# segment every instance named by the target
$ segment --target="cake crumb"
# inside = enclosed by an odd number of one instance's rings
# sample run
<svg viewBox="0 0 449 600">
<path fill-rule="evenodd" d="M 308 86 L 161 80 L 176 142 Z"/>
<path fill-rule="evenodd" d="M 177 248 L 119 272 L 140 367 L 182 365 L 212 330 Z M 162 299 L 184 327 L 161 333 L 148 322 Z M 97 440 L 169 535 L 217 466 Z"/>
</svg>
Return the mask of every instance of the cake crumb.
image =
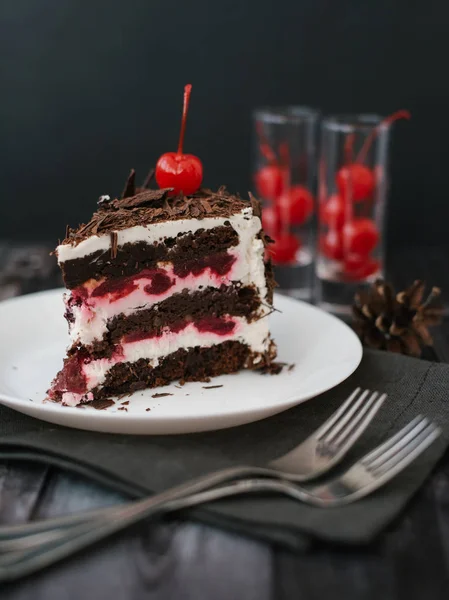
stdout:
<svg viewBox="0 0 449 600">
<path fill-rule="evenodd" d="M 129 400 L 128 400 L 126 401 L 125 401 L 121 403 L 123 405 L 121 406 L 129 405 Z"/>
<path fill-rule="evenodd" d="M 159 398 L 169 396 L 173 396 L 173 394 L 169 393 L 156 393 L 152 395 L 152 398 Z"/>
<path fill-rule="evenodd" d="M 287 363 L 273 361 L 263 367 L 260 371 L 263 374 L 277 375 L 278 374 L 286 367 L 287 367 Z"/>
<path fill-rule="evenodd" d="M 296 365 L 293 363 L 288 366 L 288 371 L 290 372 L 294 369 Z"/>
<path fill-rule="evenodd" d="M 146 412 L 150 411 L 151 409 L 150 408 L 146 408 Z"/>
<path fill-rule="evenodd" d="M 93 402 L 89 405 L 93 408 L 97 410 L 104 410 L 109 407 L 114 405 L 116 403 L 111 399 L 99 399 L 92 401 Z"/>
<path fill-rule="evenodd" d="M 127 413 L 128 409 L 126 407 L 122 406 L 121 406 L 117 409 L 121 411 L 126 411 Z"/>
</svg>

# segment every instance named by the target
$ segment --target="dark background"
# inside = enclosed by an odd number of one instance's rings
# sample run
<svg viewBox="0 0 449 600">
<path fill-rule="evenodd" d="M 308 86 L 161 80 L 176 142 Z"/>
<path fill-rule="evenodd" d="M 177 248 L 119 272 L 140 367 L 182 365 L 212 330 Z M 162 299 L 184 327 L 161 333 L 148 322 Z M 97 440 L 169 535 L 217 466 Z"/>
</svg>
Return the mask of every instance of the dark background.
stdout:
<svg viewBox="0 0 449 600">
<path fill-rule="evenodd" d="M 162 152 L 176 149 L 183 85 L 190 81 L 194 86 L 185 150 L 199 155 L 205 166 L 205 183 L 213 187 L 225 182 L 232 191 L 246 192 L 250 185 L 250 112 L 255 105 L 296 103 L 318 107 L 324 112 L 377 112 L 385 115 L 403 107 L 412 111 L 412 122 L 396 124 L 391 149 L 390 239 L 394 242 L 435 243 L 447 238 L 449 217 L 448 179 L 449 87 L 447 60 L 449 53 L 449 2 L 443 0 L 175 0 L 2 0 L 0 7 L 0 238 L 55 239 L 64 235 L 66 222 L 74 225 L 89 218 L 100 193 L 119 194 L 130 166 L 136 167 L 141 178 Z"/>
</svg>

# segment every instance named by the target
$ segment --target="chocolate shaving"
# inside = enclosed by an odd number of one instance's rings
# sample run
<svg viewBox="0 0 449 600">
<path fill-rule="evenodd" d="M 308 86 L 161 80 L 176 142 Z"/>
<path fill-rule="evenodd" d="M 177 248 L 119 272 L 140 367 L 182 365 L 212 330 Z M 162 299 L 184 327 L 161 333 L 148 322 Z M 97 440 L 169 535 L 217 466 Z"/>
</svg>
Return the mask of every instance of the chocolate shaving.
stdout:
<svg viewBox="0 0 449 600">
<path fill-rule="evenodd" d="M 110 234 L 111 240 L 111 258 L 114 259 L 117 257 L 118 237 L 118 236 L 116 231 L 112 231 Z"/>
<path fill-rule="evenodd" d="M 167 189 L 155 190 L 145 190 L 137 194 L 112 201 L 112 208 L 116 210 L 125 209 L 130 209 L 147 205 L 151 205 L 156 201 L 164 199 L 171 190 L 172 192 L 172 188 L 165 188 Z"/>
<path fill-rule="evenodd" d="M 206 214 L 210 214 L 212 212 L 212 208 L 209 202 L 205 199 L 201 199 L 200 202 Z"/>
<path fill-rule="evenodd" d="M 264 230 L 261 230 L 259 233 L 259 237 L 262 241 L 264 245 L 265 248 L 270 244 L 274 243 L 274 240 L 267 234 L 266 234 Z"/>
<path fill-rule="evenodd" d="M 69 229 L 63 244 L 75 245 L 93 235 L 99 235 L 139 225 L 146 225 L 171 220 L 195 218 L 202 218 L 206 215 L 210 216 L 227 218 L 240 212 L 250 204 L 246 201 L 242 200 L 239 196 L 230 194 L 225 187 L 221 187 L 216 193 L 208 189 L 200 189 L 193 195 L 186 198 L 183 194 L 167 197 L 172 188 L 160 190 L 145 189 L 128 197 L 101 202 L 98 211 L 94 213 L 89 223 L 83 224 L 77 229 Z M 257 200 L 253 198 L 253 208 L 257 212 L 259 204 Z"/>
<path fill-rule="evenodd" d="M 155 169 L 153 168 L 151 168 L 148 173 L 142 185 L 142 189 L 147 189 L 153 178 L 155 173 Z"/>
<path fill-rule="evenodd" d="M 174 212 L 169 203 L 167 199 L 165 199 L 164 206 L 164 208 L 170 217 L 172 217 L 174 214 Z"/>
<path fill-rule="evenodd" d="M 222 385 L 214 385 L 210 386 L 202 386 L 204 390 L 205 389 L 211 389 L 220 388 L 224 386 Z"/>
<path fill-rule="evenodd" d="M 157 393 L 152 395 L 152 398 L 159 398 L 169 396 L 173 396 L 173 394 L 169 393 Z"/>
<path fill-rule="evenodd" d="M 113 400 L 106 398 L 104 399 L 99 399 L 93 400 L 90 404 L 90 406 L 97 410 L 103 410 L 115 404 Z"/>
<path fill-rule="evenodd" d="M 150 411 L 151 409 L 150 408 L 146 408 L 146 412 Z"/>
<path fill-rule="evenodd" d="M 135 179 L 136 174 L 134 169 L 131 169 L 130 173 L 128 177 L 123 191 L 121 197 L 122 199 L 130 197 L 135 196 L 136 192 Z"/>
<path fill-rule="evenodd" d="M 258 201 L 250 191 L 249 195 L 251 206 L 253 210 L 253 215 L 257 217 L 261 218 L 262 214 L 261 206 L 259 200 Z"/>
<path fill-rule="evenodd" d="M 121 403 L 123 406 L 128 405 L 129 405 L 129 400 Z"/>
<path fill-rule="evenodd" d="M 102 215 L 94 225 L 92 229 L 92 234 L 96 235 L 98 231 L 99 227 L 101 227 L 101 226 L 104 221 L 106 217 Z"/>
<path fill-rule="evenodd" d="M 283 369 L 283 368 L 287 366 L 287 363 L 272 361 L 271 360 L 260 370 L 264 374 L 276 375 L 280 373 Z"/>
<path fill-rule="evenodd" d="M 128 411 L 128 409 L 126 407 L 122 406 L 117 409 L 123 411 Z"/>
</svg>

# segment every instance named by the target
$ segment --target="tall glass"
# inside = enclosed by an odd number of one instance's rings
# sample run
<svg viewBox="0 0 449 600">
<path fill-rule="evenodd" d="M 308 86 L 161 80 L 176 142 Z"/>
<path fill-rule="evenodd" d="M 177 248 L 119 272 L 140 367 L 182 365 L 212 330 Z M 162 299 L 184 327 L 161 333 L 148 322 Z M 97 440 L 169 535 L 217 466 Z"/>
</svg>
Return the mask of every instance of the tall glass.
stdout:
<svg viewBox="0 0 449 600">
<path fill-rule="evenodd" d="M 387 171 L 390 121 L 374 115 L 330 117 L 323 121 L 321 131 L 321 153 L 319 167 L 319 217 L 316 274 L 316 292 L 318 305 L 331 312 L 341 315 L 350 314 L 354 295 L 361 285 L 370 283 L 383 276 L 384 262 L 384 214 L 386 205 L 388 184 Z"/>
<path fill-rule="evenodd" d="M 263 205 L 263 224 L 265 230 L 275 243 L 268 247 L 274 264 L 275 277 L 281 291 L 298 298 L 312 300 L 314 250 L 316 221 L 315 216 L 316 140 L 318 113 L 310 108 L 293 107 L 257 109 L 254 113 L 254 157 L 253 179 L 256 192 Z"/>
</svg>

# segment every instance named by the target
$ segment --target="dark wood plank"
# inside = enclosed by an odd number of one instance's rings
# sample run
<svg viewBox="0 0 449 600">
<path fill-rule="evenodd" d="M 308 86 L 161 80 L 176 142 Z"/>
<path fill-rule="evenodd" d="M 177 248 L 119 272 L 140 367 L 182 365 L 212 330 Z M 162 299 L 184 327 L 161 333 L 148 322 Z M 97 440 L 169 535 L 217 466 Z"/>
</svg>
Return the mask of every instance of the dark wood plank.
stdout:
<svg viewBox="0 0 449 600">
<path fill-rule="evenodd" d="M 41 465 L 31 464 L 23 464 L 19 466 L 15 463 L 0 463 L 0 522 L 13 523 L 18 523 L 27 521 L 32 519 L 48 480 L 49 469 Z"/>
<path fill-rule="evenodd" d="M 434 477 L 418 493 L 405 512 L 397 521 L 391 532 L 385 538 L 384 554 L 389 565 L 395 581 L 395 598 L 402 600 L 413 598 L 427 597 L 438 600 L 447 599 L 447 590 L 449 584 L 447 566 L 444 559 L 444 545 L 448 543 L 442 538 L 440 524 L 437 513 L 437 502 L 434 491 Z"/>
<path fill-rule="evenodd" d="M 130 598 L 179 598 L 197 600 L 207 599 L 222 600 L 243 597 L 247 600 L 271 600 L 272 580 L 272 551 L 268 546 L 201 525 L 177 522 L 173 520 L 155 524 L 141 524 L 98 546 L 21 582 L 5 585 L 0 594 L 1 600 L 29 600 L 76 600 L 83 598 L 126 600 Z M 63 474 L 56 470 L 47 477 L 45 488 L 35 495 L 34 516 L 44 517 L 116 503 L 125 499 L 121 496 L 75 476 Z M 17 467 L 3 475 L 4 486 L 11 491 L 7 498 L 10 506 L 16 506 L 17 495 L 23 487 L 15 483 L 27 480 L 28 472 Z M 32 479 L 28 480 L 33 488 Z"/>
</svg>

